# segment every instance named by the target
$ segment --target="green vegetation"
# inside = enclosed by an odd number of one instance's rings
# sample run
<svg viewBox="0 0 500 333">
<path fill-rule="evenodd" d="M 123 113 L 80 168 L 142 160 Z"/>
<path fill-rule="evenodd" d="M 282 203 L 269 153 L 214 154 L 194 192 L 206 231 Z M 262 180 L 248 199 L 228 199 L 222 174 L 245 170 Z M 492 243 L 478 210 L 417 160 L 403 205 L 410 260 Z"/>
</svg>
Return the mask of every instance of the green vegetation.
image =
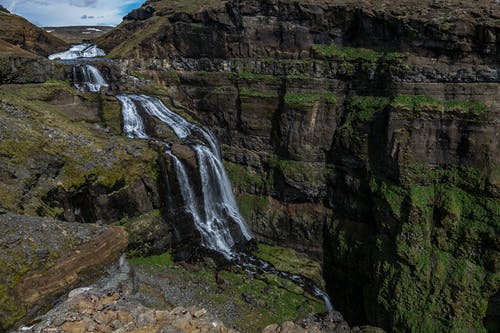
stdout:
<svg viewBox="0 0 500 333">
<path fill-rule="evenodd" d="M 239 164 L 229 162 L 225 161 L 224 165 L 232 184 L 237 190 L 241 192 L 254 193 L 267 193 L 270 189 L 271 185 L 267 176 L 267 175 L 258 173 L 250 167 L 246 167 Z"/>
<path fill-rule="evenodd" d="M 277 77 L 273 75 L 269 75 L 253 73 L 248 71 L 242 71 L 244 72 L 240 72 L 233 74 L 236 78 L 247 81 L 254 82 L 270 84 L 279 84 L 281 80 Z"/>
<path fill-rule="evenodd" d="M 289 105 L 289 106 L 293 106 L 312 105 L 318 102 L 322 102 L 335 105 L 337 103 L 337 99 L 335 94 L 330 92 L 319 93 L 315 92 L 307 92 L 303 93 L 287 93 L 284 98 L 285 99 L 285 103 Z"/>
<path fill-rule="evenodd" d="M 479 116 L 489 111 L 491 108 L 483 103 L 475 101 L 458 101 L 442 102 L 431 97 L 419 95 L 414 96 L 400 95 L 395 97 L 391 104 L 394 108 L 414 112 L 431 112 L 448 113 L 470 114 L 475 116 Z"/>
<path fill-rule="evenodd" d="M 354 121 L 361 122 L 368 122 L 373 120 L 375 114 L 382 112 L 389 103 L 389 99 L 385 97 L 367 96 L 355 96 L 350 102 L 348 107 L 349 111 L 354 113 Z"/>
<path fill-rule="evenodd" d="M 241 331 L 253 333 L 259 332 L 267 325 L 288 320 L 294 320 L 316 312 L 324 312 L 323 302 L 307 294 L 299 287 L 287 280 L 273 274 L 261 274 L 255 277 L 236 267 L 230 267 L 226 270 L 215 271 L 212 263 L 205 262 L 191 266 L 187 264 L 179 265 L 173 262 L 170 254 L 166 253 L 158 256 L 130 259 L 131 264 L 151 274 L 157 274 L 158 278 L 168 280 L 169 284 L 182 288 L 186 288 L 186 281 L 189 281 L 189 300 L 183 300 L 195 305 L 208 302 L 215 309 L 224 309 L 230 304 L 241 315 L 236 317 L 226 311 L 221 311 L 220 319 L 228 324 L 237 326 Z M 140 285 L 140 290 L 144 292 L 155 293 L 156 287 Z M 285 267 L 289 272 L 294 267 Z M 317 267 L 310 263 L 310 267 Z M 298 264 L 299 260 L 292 263 Z"/>
<path fill-rule="evenodd" d="M 361 48 L 354 48 L 350 47 L 340 48 L 334 45 L 326 45 L 316 44 L 312 46 L 313 55 L 333 60 L 350 62 L 355 61 L 374 62 L 378 62 L 379 60 L 392 61 L 398 61 L 402 60 L 402 55 L 398 53 L 394 52 L 374 51 L 376 50 Z"/>
<path fill-rule="evenodd" d="M 8 181 L 0 182 L 0 199 L 4 208 L 20 213 L 58 217 L 64 212 L 60 203 L 46 201 L 48 193 L 54 190 L 62 192 L 75 192 L 84 185 L 101 185 L 114 191 L 124 188 L 138 180 L 156 176 L 156 152 L 148 148 L 146 143 L 129 140 L 125 137 L 108 135 L 98 124 L 104 124 L 111 127 L 117 133 L 121 133 L 121 117 L 117 103 L 99 95 L 80 94 L 66 81 L 53 81 L 41 84 L 5 85 L 0 86 L 0 100 L 12 106 L 0 111 L 0 120 L 6 125 L 0 136 L 0 160 L 7 170 L 24 170 L 15 182 Z M 103 98 L 103 114 L 98 113 L 101 98 Z M 74 100 L 74 104 L 70 107 L 60 101 Z M 24 188 L 29 188 L 29 193 L 25 192 Z"/>
<path fill-rule="evenodd" d="M 356 96 L 351 100 L 347 106 L 347 113 L 342 124 L 338 129 L 339 137 L 343 145 L 360 153 L 363 148 L 362 142 L 367 139 L 367 128 L 374 119 L 376 115 L 382 113 L 389 104 L 390 100 L 385 97 L 363 96 Z M 363 152 L 361 156 L 365 157 L 367 152 Z"/>
<path fill-rule="evenodd" d="M 104 98 L 102 105 L 102 111 L 103 113 L 102 118 L 103 125 L 108 127 L 112 130 L 114 135 L 120 135 L 122 132 L 122 120 L 121 107 L 118 101 L 114 98 Z"/>
<path fill-rule="evenodd" d="M 165 23 L 164 19 L 158 16 L 154 16 L 145 22 L 144 29 L 139 29 L 130 35 L 125 38 L 123 43 L 114 48 L 106 57 L 113 58 L 124 58 L 130 55 L 141 43 L 145 43 L 154 36 L 164 27 Z"/>
<path fill-rule="evenodd" d="M 265 216 L 271 214 L 270 207 L 270 200 L 267 196 L 263 196 L 247 194 L 238 195 L 236 199 L 241 213 L 246 220 L 256 220 L 258 216 Z"/>
<path fill-rule="evenodd" d="M 213 8 L 217 8 L 221 6 L 223 2 L 216 0 L 191 0 L 187 1 L 181 0 L 171 0 L 167 1 L 152 1 L 148 2 L 148 6 L 152 6 L 159 15 L 168 15 L 172 13 L 196 13 L 206 9 Z"/>
<path fill-rule="evenodd" d="M 317 262 L 309 258 L 305 255 L 301 254 L 290 248 L 286 248 L 277 246 L 273 246 L 262 244 L 258 244 L 256 251 L 252 254 L 270 263 L 279 270 L 301 275 L 315 281 L 316 284 L 324 288 L 324 281 L 322 275 L 321 265 Z"/>
<path fill-rule="evenodd" d="M 160 270 L 166 267 L 170 267 L 176 265 L 173 260 L 171 253 L 168 252 L 163 254 L 154 256 L 144 257 L 133 257 L 129 258 L 129 262 L 134 265 L 148 266 L 148 268 L 152 268 L 156 270 Z"/>
</svg>

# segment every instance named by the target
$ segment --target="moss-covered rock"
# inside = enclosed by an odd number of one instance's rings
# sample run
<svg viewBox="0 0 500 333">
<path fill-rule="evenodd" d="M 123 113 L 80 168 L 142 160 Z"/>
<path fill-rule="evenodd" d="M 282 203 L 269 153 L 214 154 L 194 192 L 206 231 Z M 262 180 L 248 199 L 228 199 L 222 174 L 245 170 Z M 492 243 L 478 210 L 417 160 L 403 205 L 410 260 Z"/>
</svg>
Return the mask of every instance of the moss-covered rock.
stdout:
<svg viewBox="0 0 500 333">
<path fill-rule="evenodd" d="M 157 168 L 156 163 L 157 153 L 144 142 L 134 141 L 107 132 L 101 125 L 103 121 L 117 129 L 118 110 L 110 111 L 107 106 L 104 113 L 100 112 L 101 96 L 80 94 L 65 81 L 53 81 L 42 84 L 3 85 L 0 90 L 2 102 L 0 106 L 0 120 L 4 129 L 0 135 L 1 182 L 0 189 L 1 204 L 4 208 L 20 213 L 56 217 L 72 221 L 94 222 L 98 220 L 115 221 L 127 215 L 132 216 L 147 212 L 160 205 L 156 186 Z M 128 209 L 123 209 L 125 202 Z"/>
<path fill-rule="evenodd" d="M 243 332 L 259 332 L 266 326 L 272 323 L 301 318 L 311 313 L 325 311 L 322 301 L 311 296 L 289 281 L 274 274 L 265 274 L 253 275 L 246 273 L 243 269 L 233 268 L 217 271 L 208 264 L 188 265 L 180 265 L 173 262 L 170 255 L 165 254 L 158 256 L 143 258 L 134 258 L 130 260 L 141 280 L 143 293 L 154 292 L 154 298 L 162 297 L 171 302 L 175 300 L 176 305 L 198 304 L 208 309 L 224 322 L 237 328 Z M 168 281 L 165 285 L 158 281 Z M 293 271 L 294 266 L 287 267 Z"/>
</svg>

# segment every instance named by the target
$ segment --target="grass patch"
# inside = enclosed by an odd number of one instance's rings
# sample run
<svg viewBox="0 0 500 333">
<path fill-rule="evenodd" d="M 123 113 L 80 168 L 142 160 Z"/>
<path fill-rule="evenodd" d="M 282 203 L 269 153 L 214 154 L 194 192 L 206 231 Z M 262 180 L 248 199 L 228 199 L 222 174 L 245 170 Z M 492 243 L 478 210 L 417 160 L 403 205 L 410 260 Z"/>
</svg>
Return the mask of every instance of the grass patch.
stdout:
<svg viewBox="0 0 500 333">
<path fill-rule="evenodd" d="M 372 121 L 375 115 L 376 114 L 383 111 L 390 103 L 389 98 L 384 97 L 368 96 L 356 96 L 350 101 L 348 108 L 350 112 L 354 112 L 354 120 L 360 122 L 367 122 Z"/>
<path fill-rule="evenodd" d="M 175 264 L 170 253 L 167 252 L 163 254 L 154 256 L 146 257 L 136 257 L 128 259 L 130 263 L 135 265 L 146 266 L 150 268 L 158 269 L 162 269 L 162 268 L 174 266 Z"/>
<path fill-rule="evenodd" d="M 350 47 L 340 48 L 332 44 L 328 45 L 316 44 L 312 46 L 313 55 L 324 58 L 340 61 L 353 62 L 353 61 L 376 62 L 382 59 L 389 61 L 398 61 L 402 60 L 402 55 L 398 53 L 394 52 L 376 51 L 376 50 L 361 48 L 354 48 Z"/>
<path fill-rule="evenodd" d="M 258 74 L 246 71 L 242 71 L 244 72 L 239 72 L 235 74 L 233 74 L 236 78 L 247 81 L 271 84 L 277 84 L 281 83 L 279 78 L 272 75 Z"/>
<path fill-rule="evenodd" d="M 305 255 L 297 252 L 291 248 L 287 248 L 262 244 L 258 244 L 256 251 L 252 254 L 270 263 L 281 271 L 298 274 L 313 280 L 317 284 L 322 287 L 324 287 L 324 281 L 322 277 L 322 272 L 320 263 L 316 262 Z"/>
<path fill-rule="evenodd" d="M 309 106 L 314 104 L 318 102 L 322 102 L 330 104 L 336 105 L 337 101 L 337 98 L 335 94 L 330 92 L 319 93 L 315 92 L 308 92 L 306 93 L 287 93 L 284 98 L 286 103 L 290 106 Z"/>
<path fill-rule="evenodd" d="M 406 111 L 417 112 L 457 113 L 462 114 L 468 114 L 476 116 L 479 116 L 488 112 L 492 109 L 485 104 L 477 101 L 456 101 L 442 102 L 431 97 L 422 95 L 417 95 L 413 96 L 407 95 L 400 95 L 395 97 L 391 104 L 394 108 Z"/>
</svg>

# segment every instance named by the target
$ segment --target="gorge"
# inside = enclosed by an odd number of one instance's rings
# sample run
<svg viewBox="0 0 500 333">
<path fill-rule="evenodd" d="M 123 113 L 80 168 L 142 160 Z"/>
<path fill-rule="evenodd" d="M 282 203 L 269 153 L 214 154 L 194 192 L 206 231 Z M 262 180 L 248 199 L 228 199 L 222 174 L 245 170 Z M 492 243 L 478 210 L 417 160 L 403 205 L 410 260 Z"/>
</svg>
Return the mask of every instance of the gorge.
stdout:
<svg viewBox="0 0 500 333">
<path fill-rule="evenodd" d="M 74 63 L 41 58 L 60 51 L 58 58 L 65 59 L 67 46 L 32 30 L 20 43 L 1 34 L 3 48 L 0 66 L 0 214 L 2 222 L 37 216 L 66 221 L 76 236 L 64 245 L 76 250 L 99 230 L 82 231 L 95 223 L 121 240 L 99 267 L 115 260 L 124 247 L 124 235 L 110 223 L 122 225 L 128 233 L 128 256 L 141 281 L 139 294 L 155 288 L 146 299 L 162 300 L 158 295 L 174 295 L 181 306 L 183 293 L 243 332 L 261 331 L 266 325 L 301 318 L 325 308 L 280 277 L 278 270 L 305 276 L 324 288 L 352 328 L 371 333 L 375 326 L 390 332 L 497 332 L 499 325 L 499 123 L 499 7 L 494 1 L 471 3 L 456 0 L 436 1 L 300 1 L 296 0 L 149 1 L 125 17 L 123 23 L 94 42 L 113 59 L 94 59 L 73 70 Z M 2 328 L 10 327 L 27 314 L 11 305 L 21 299 L 32 309 L 27 297 L 18 297 L 29 279 L 25 272 L 44 270 L 65 259 L 65 251 L 33 252 L 26 262 L 25 236 L 1 239 L 10 256 L 0 255 L 3 279 L 0 290 Z M 245 273 L 245 264 L 224 271 L 219 256 L 204 260 L 211 249 L 227 258 L 240 251 L 251 235 L 254 239 L 249 246 L 250 255 L 276 266 L 274 275 Z M 73 47 L 74 54 L 104 55 L 89 43 L 83 47 Z M 187 227 L 187 221 L 205 219 L 215 222 L 210 229 Z M 215 239 L 210 236 L 227 220 L 232 221 L 224 237 Z M 181 292 L 172 291 L 169 280 L 190 286 Z M 47 307 L 60 293 L 38 303 Z M 236 300 L 217 298 L 231 292 Z M 197 290 L 194 280 L 210 291 Z M 215 299 L 230 306 L 218 308 Z M 263 323 L 251 328 L 250 321 Z"/>
</svg>

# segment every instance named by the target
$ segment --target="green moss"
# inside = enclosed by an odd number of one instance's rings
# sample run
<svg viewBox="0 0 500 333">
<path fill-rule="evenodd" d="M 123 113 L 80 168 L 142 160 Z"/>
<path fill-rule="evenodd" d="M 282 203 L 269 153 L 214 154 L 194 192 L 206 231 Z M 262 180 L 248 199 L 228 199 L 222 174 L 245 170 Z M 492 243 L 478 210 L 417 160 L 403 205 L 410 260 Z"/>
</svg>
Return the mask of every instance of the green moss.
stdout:
<svg viewBox="0 0 500 333">
<path fill-rule="evenodd" d="M 104 98 L 102 106 L 102 121 L 104 125 L 108 127 L 112 130 L 114 134 L 118 135 L 122 133 L 122 120 L 121 107 L 116 99 Z"/>
<path fill-rule="evenodd" d="M 384 58 L 389 61 L 393 61 L 402 59 L 402 57 L 399 53 L 393 52 L 376 51 L 376 50 L 361 48 L 354 48 L 350 47 L 340 48 L 334 45 L 326 45 L 316 44 L 312 46 L 313 55 L 330 59 L 341 61 L 345 61 L 350 62 L 355 61 L 376 62 Z"/>
<path fill-rule="evenodd" d="M 383 203 L 389 206 L 392 214 L 397 218 L 401 218 L 401 212 L 406 193 L 402 188 L 393 183 L 377 178 L 372 178 L 370 184 L 371 191 L 376 195 L 376 198 L 382 200 Z"/>
<path fill-rule="evenodd" d="M 475 115 L 473 116 L 479 116 L 488 112 L 492 109 L 483 103 L 475 101 L 456 101 L 442 102 L 431 97 L 420 95 L 413 96 L 405 95 L 400 95 L 395 97 L 391 104 L 394 108 L 407 111 L 418 112 L 454 113 Z"/>
<path fill-rule="evenodd" d="M 242 71 L 244 72 L 240 72 L 236 73 L 236 77 L 239 79 L 251 82 L 265 83 L 268 84 L 277 84 L 281 83 L 279 78 L 272 75 L 269 75 L 259 74 L 247 71 Z"/>
<path fill-rule="evenodd" d="M 264 193 L 270 190 L 268 181 L 266 175 L 257 173 L 256 171 L 249 167 L 243 166 L 239 164 L 229 162 L 225 161 L 224 165 L 233 186 L 242 192 L 259 193 Z"/>
<path fill-rule="evenodd" d="M 375 114 L 382 112 L 389 104 L 389 99 L 385 97 L 367 96 L 355 96 L 350 102 L 348 108 L 349 112 L 354 112 L 354 116 L 353 120 L 360 122 L 368 122 L 373 120 Z"/>
<path fill-rule="evenodd" d="M 258 244 L 256 251 L 252 254 L 270 263 L 279 270 L 285 272 L 292 272 L 303 276 L 315 281 L 315 283 L 324 288 L 324 283 L 321 266 L 318 262 L 312 260 L 305 255 L 301 254 L 290 248 L 286 248 L 277 246 L 273 246 L 262 244 Z"/>
<path fill-rule="evenodd" d="M 254 219 L 257 215 L 261 215 L 259 214 L 265 215 L 270 208 L 270 202 L 268 197 L 261 196 L 248 194 L 242 194 L 237 196 L 237 202 L 240 209 L 241 213 L 245 219 L 250 220 Z"/>
<path fill-rule="evenodd" d="M 266 326 L 272 323 L 294 320 L 306 316 L 311 313 L 322 312 L 326 309 L 321 301 L 307 294 L 299 287 L 289 281 L 274 274 L 260 274 L 255 277 L 236 267 L 232 267 L 216 272 L 211 264 L 199 264 L 192 266 L 189 270 L 180 265 L 171 262 L 170 254 L 146 258 L 134 258 L 130 260 L 131 264 L 149 272 L 148 274 L 157 274 L 162 279 L 168 280 L 168 283 L 184 289 L 188 280 L 193 299 L 189 299 L 193 305 L 207 302 L 219 310 L 224 309 L 230 304 L 240 316 L 236 316 L 222 311 L 221 320 L 237 327 L 240 331 L 253 333 L 260 332 Z M 156 288 L 146 288 L 142 287 L 141 290 L 154 289 Z"/>
<path fill-rule="evenodd" d="M 335 105 L 337 103 L 337 99 L 335 94 L 330 92 L 320 93 L 316 93 L 310 92 L 312 93 L 287 93 L 284 98 L 287 105 L 291 106 L 312 105 L 318 102 L 322 102 Z"/>
</svg>

